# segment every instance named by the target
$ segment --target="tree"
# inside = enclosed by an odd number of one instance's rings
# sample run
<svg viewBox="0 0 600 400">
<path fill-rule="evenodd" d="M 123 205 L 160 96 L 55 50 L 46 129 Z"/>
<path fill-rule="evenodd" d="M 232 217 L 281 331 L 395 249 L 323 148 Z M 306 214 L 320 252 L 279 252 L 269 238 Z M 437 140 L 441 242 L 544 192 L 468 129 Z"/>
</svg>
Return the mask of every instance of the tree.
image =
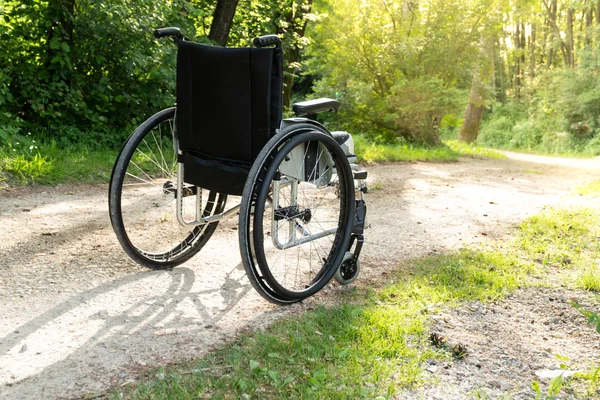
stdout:
<svg viewBox="0 0 600 400">
<path fill-rule="evenodd" d="M 485 110 L 484 93 L 483 95 L 484 90 L 477 76 L 474 76 L 472 86 L 470 91 L 469 100 L 464 116 L 464 121 L 459 131 L 458 140 L 470 143 L 474 142 L 477 138 L 479 131 L 484 110 Z"/>
<path fill-rule="evenodd" d="M 222 46 L 226 46 L 231 28 L 233 23 L 236 10 L 238 4 L 238 0 L 217 0 L 217 4 L 214 13 L 210 29 L 209 38 L 211 40 Z"/>
<path fill-rule="evenodd" d="M 474 71 L 480 63 L 480 30 L 488 23 L 490 9 L 495 0 L 425 0 L 421 1 L 407 0 L 397 2 L 377 0 L 340 0 L 323 7 L 328 16 L 316 29 L 315 45 L 311 52 L 315 59 L 314 70 L 323 77 L 317 86 L 318 93 L 337 92 L 344 103 L 342 118 L 352 121 L 356 128 L 379 137 L 396 138 L 435 145 L 439 142 L 439 133 L 444 117 L 461 109 L 466 102 Z"/>
</svg>

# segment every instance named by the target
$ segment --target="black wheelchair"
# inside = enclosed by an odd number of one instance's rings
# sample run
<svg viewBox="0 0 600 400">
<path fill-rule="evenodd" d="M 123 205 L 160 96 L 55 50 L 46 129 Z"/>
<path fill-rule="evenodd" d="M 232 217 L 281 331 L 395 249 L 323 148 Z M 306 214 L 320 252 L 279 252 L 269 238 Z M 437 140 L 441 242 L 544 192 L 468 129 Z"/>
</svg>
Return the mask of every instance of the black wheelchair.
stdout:
<svg viewBox="0 0 600 400">
<path fill-rule="evenodd" d="M 279 304 L 293 303 L 317 293 L 334 277 L 341 284 L 351 283 L 360 272 L 359 255 L 362 247 L 366 213 L 365 199 L 367 172 L 357 167 L 352 137 L 347 132 L 330 132 L 316 120 L 316 113 L 324 111 L 337 111 L 339 103 L 332 99 L 320 99 L 293 104 L 294 118 L 282 119 L 282 47 L 278 35 L 256 37 L 253 48 L 225 48 L 202 45 L 185 40 L 178 28 L 165 28 L 154 31 L 155 38 L 172 37 L 178 45 L 177 60 L 176 106 L 159 112 L 140 125 L 126 141 L 114 165 L 109 190 L 109 209 L 112 226 L 123 249 L 136 262 L 152 269 L 171 268 L 190 259 L 206 244 L 222 219 L 239 215 L 239 245 L 243 266 L 252 285 L 267 300 Z M 241 196 L 241 202 L 233 207 L 227 203 L 228 196 Z"/>
</svg>

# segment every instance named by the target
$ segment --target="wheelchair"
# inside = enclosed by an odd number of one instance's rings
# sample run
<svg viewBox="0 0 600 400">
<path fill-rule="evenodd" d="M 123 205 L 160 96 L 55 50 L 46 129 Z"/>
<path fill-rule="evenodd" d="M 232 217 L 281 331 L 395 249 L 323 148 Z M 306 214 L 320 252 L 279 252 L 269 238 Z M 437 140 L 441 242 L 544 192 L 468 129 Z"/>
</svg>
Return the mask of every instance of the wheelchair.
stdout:
<svg viewBox="0 0 600 400">
<path fill-rule="evenodd" d="M 341 284 L 350 284 L 360 273 L 359 257 L 363 243 L 366 213 L 367 172 L 357 167 L 352 137 L 347 132 L 330 132 L 315 119 L 318 112 L 338 110 L 339 103 L 332 99 L 316 99 L 293 104 L 294 117 L 282 119 L 283 57 L 281 41 L 275 34 L 255 38 L 251 48 L 223 48 L 204 45 L 185 40 L 178 27 L 154 30 L 155 38 L 172 38 L 177 44 L 176 106 L 157 113 L 141 124 L 126 141 L 113 167 L 109 190 L 109 209 L 111 224 L 123 249 L 135 262 L 153 269 L 168 269 L 185 262 L 198 253 L 214 233 L 221 219 L 237 216 L 240 252 L 244 269 L 253 287 L 268 301 L 278 304 L 288 304 L 300 301 L 318 292 L 333 278 Z"/>
</svg>

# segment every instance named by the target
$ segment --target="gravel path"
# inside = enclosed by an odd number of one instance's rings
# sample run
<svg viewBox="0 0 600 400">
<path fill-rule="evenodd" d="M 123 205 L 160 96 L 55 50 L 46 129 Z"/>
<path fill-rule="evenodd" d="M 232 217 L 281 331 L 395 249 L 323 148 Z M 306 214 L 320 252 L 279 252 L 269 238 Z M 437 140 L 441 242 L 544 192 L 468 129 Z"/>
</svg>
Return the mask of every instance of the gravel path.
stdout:
<svg viewBox="0 0 600 400">
<path fill-rule="evenodd" d="M 311 299 L 290 307 L 276 307 L 266 302 L 253 291 L 240 265 L 235 218 L 222 224 L 201 253 L 182 266 L 166 272 L 149 271 L 132 263 L 121 250 L 111 229 L 107 214 L 106 185 L 0 189 L 0 382 L 0 399 L 43 399 L 79 397 L 134 380 L 144 367 L 200 356 L 214 346 L 229 340 L 242 329 L 265 326 L 276 319 L 333 299 L 337 287 L 333 285 Z M 358 285 L 381 279 L 402 259 L 458 248 L 472 243 L 504 237 L 515 223 L 549 205 L 584 204 L 598 206 L 598 198 L 573 195 L 573 188 L 600 179 L 600 160 L 572 160 L 507 153 L 507 160 L 466 158 L 457 163 L 439 164 L 420 163 L 368 166 L 371 191 L 368 196 L 370 230 L 366 231 L 366 243 L 361 257 L 363 270 Z M 551 367 L 553 353 L 570 356 L 573 369 L 600 358 L 599 341 L 590 328 L 573 337 L 571 325 L 584 326 L 563 299 L 584 295 L 560 289 L 525 289 L 494 306 L 473 305 L 455 315 L 441 316 L 439 330 L 450 330 L 453 340 L 471 340 L 478 355 L 469 358 L 480 363 L 457 363 L 451 369 L 433 365 L 428 371 L 443 384 L 401 394 L 401 398 L 466 398 L 480 388 L 493 395 L 509 392 L 518 395 L 537 370 Z M 566 324 L 557 337 L 542 332 L 545 320 L 562 311 Z M 520 326 L 519 314 L 530 325 Z"/>
</svg>

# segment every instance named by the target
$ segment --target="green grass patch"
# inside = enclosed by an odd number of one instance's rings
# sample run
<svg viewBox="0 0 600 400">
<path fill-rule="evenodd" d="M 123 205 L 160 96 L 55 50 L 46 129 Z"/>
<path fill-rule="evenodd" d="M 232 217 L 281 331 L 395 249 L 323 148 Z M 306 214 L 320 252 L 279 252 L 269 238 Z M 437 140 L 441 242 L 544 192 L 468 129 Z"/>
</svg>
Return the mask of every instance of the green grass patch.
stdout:
<svg viewBox="0 0 600 400">
<path fill-rule="evenodd" d="M 40 184 L 54 185 L 61 183 L 103 183 L 108 182 L 118 151 L 102 148 L 92 148 L 81 146 L 74 146 L 62 148 L 53 143 L 29 145 L 36 142 L 28 142 L 27 145 L 17 143 L 12 147 L 6 147 L 0 150 L 0 181 L 13 185 Z M 378 144 L 369 142 L 364 136 L 356 135 L 355 150 L 360 162 L 373 163 L 379 162 L 414 161 L 444 162 L 455 161 L 461 156 L 472 155 L 499 158 L 504 157 L 501 153 L 478 146 L 463 143 L 453 140 L 445 141 L 443 145 L 436 147 L 427 147 L 404 144 Z M 149 165 L 149 170 L 154 166 Z"/>
<path fill-rule="evenodd" d="M 487 148 L 474 144 L 470 144 L 458 141 L 459 140 L 447 140 L 443 142 L 447 146 L 452 150 L 458 153 L 463 156 L 467 155 L 471 155 L 487 157 L 492 158 L 506 158 L 505 155 L 495 150 Z"/>
<path fill-rule="evenodd" d="M 55 145 L 43 145 L 30 149 L 6 148 L 0 151 L 0 175 L 5 176 L 5 182 L 12 185 L 24 185 L 34 183 L 52 185 L 60 183 L 104 183 L 109 181 L 113 165 L 118 153 L 107 149 L 96 149 L 81 147 L 60 148 Z"/>
<path fill-rule="evenodd" d="M 600 391 L 600 367 L 592 371 L 577 373 L 573 377 L 575 381 L 580 383 L 584 386 L 581 394 L 584 396 L 581 398 L 586 398 L 590 399 L 594 398 L 598 398 L 598 394 Z"/>
<path fill-rule="evenodd" d="M 520 225 L 519 232 L 515 239 L 515 246 L 517 250 L 523 252 L 524 256 L 533 260 L 540 264 L 562 268 L 569 272 L 566 279 L 575 287 L 595 291 L 600 290 L 600 278 L 598 262 L 600 254 L 600 213 L 596 210 L 581 208 L 555 210 L 551 209 L 527 219 Z"/>
<path fill-rule="evenodd" d="M 586 185 L 580 186 L 574 189 L 575 194 L 579 195 L 583 195 L 600 194 L 600 181 L 595 181 L 597 182 L 593 182 Z"/>
<path fill-rule="evenodd" d="M 416 161 L 445 162 L 455 161 L 462 156 L 472 155 L 499 158 L 504 158 L 505 156 L 499 152 L 475 145 L 463 143 L 455 140 L 444 141 L 442 145 L 435 147 L 420 146 L 408 144 L 389 144 L 375 143 L 371 142 L 361 135 L 355 135 L 355 151 L 360 162 L 372 163 L 385 162 L 394 162 L 405 161 L 412 162 Z"/>
</svg>

